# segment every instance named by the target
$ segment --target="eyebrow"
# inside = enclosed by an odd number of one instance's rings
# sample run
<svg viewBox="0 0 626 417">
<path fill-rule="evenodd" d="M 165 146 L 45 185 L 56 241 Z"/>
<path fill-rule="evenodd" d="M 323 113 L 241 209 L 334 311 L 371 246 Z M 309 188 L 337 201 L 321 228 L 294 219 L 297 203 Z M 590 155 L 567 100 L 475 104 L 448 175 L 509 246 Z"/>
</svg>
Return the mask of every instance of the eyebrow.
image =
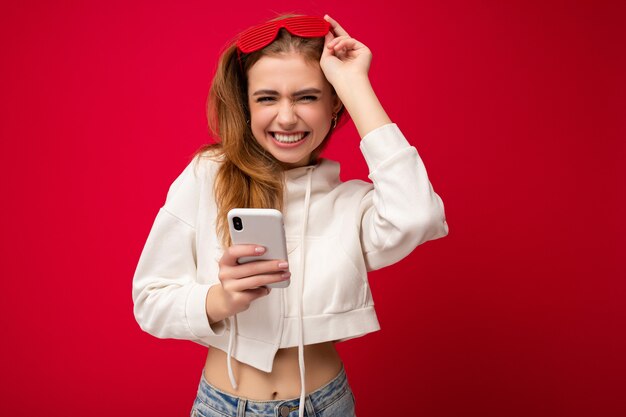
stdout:
<svg viewBox="0 0 626 417">
<path fill-rule="evenodd" d="M 323 92 L 322 91 L 316 88 L 308 88 L 306 89 L 300 90 L 292 94 L 294 95 L 291 96 L 298 96 L 310 94 L 320 94 Z M 268 95 L 277 96 L 280 94 L 277 91 L 273 90 L 265 89 L 261 89 L 263 90 L 259 90 L 252 94 L 252 96 L 264 95 Z"/>
</svg>

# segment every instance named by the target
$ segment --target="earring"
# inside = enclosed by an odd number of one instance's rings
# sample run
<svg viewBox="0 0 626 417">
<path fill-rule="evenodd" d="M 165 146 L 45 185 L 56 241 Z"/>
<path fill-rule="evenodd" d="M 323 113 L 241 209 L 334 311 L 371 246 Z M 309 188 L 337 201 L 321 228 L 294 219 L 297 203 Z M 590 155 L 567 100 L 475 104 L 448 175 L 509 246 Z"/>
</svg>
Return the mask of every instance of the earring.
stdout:
<svg viewBox="0 0 626 417">
<path fill-rule="evenodd" d="M 332 113 L 333 119 L 332 118 L 333 122 L 333 129 L 335 129 L 337 124 L 337 113 Z"/>
<path fill-rule="evenodd" d="M 250 124 L 250 120 L 246 120 L 246 122 L 249 126 Z"/>
</svg>

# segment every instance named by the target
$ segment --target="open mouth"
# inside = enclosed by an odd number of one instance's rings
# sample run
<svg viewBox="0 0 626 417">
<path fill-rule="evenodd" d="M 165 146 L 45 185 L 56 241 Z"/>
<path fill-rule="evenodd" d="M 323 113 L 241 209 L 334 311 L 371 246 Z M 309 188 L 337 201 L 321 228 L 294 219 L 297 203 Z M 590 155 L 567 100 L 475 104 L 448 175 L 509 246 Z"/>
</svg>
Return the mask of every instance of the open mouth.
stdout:
<svg viewBox="0 0 626 417">
<path fill-rule="evenodd" d="M 289 145 L 298 143 L 306 139 L 310 132 L 301 132 L 293 134 L 283 134 L 275 132 L 270 132 L 271 136 L 273 137 L 276 142 L 283 144 L 287 144 Z"/>
</svg>

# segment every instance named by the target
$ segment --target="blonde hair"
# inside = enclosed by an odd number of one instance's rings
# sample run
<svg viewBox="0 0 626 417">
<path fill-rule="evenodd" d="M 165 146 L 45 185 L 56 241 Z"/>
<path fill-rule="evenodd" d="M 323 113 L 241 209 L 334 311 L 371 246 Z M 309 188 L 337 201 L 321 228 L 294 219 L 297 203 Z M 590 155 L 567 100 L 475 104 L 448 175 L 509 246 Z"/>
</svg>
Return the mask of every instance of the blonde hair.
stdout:
<svg viewBox="0 0 626 417">
<path fill-rule="evenodd" d="M 319 63 L 324 45 L 324 38 L 304 38 L 293 36 L 282 27 L 276 39 L 263 49 L 247 54 L 242 54 L 240 63 L 234 39 L 226 48 L 219 58 L 216 72 L 211 85 L 207 103 L 207 118 L 210 132 L 217 139 L 217 143 L 204 145 L 194 153 L 194 157 L 206 153 L 218 158 L 222 162 L 218 170 L 213 191 L 218 210 L 217 217 L 216 230 L 224 247 L 230 246 L 231 242 L 228 230 L 227 213 L 231 208 L 269 208 L 282 209 L 284 188 L 282 165 L 256 141 L 248 124 L 250 117 L 247 87 L 247 71 L 263 56 L 276 56 L 294 51 L 300 53 L 306 62 Z M 311 155 L 311 162 L 316 160 L 328 141 L 333 129 L 331 129 L 322 143 Z M 285 14 L 271 20 L 278 20 L 294 16 L 293 14 Z M 343 106 L 337 114 L 338 121 L 344 113 Z"/>
</svg>

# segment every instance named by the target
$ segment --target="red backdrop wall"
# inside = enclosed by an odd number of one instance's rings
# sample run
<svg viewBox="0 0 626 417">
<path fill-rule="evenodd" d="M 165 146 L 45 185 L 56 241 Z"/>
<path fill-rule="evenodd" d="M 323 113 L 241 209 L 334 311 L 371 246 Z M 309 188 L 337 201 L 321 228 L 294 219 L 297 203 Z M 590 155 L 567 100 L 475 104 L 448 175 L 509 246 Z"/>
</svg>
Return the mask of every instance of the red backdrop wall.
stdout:
<svg viewBox="0 0 626 417">
<path fill-rule="evenodd" d="M 0 107 L 2 206 L 2 288 L 0 298 L 2 334 L 0 415 L 52 415 L 75 416 L 188 415 L 207 350 L 190 342 L 158 339 L 141 332 L 132 315 L 131 280 L 141 249 L 169 186 L 198 147 L 209 140 L 203 109 L 219 50 L 236 33 L 279 12 L 328 13 L 374 52 L 370 76 L 382 104 L 424 159 L 434 188 L 443 198 L 450 227 L 449 237 L 422 245 L 404 261 L 369 276 L 382 330 L 338 345 L 356 396 L 358 415 L 475 416 L 625 415 L 626 375 L 624 235 L 626 101 L 625 8 L 618 2 L 445 1 L 412 3 L 396 0 L 367 5 L 361 1 L 257 2 L 116 2 L 3 2 L 0 8 Z M 325 155 L 342 161 L 342 178 L 367 178 L 354 125 L 346 125 Z"/>
</svg>

